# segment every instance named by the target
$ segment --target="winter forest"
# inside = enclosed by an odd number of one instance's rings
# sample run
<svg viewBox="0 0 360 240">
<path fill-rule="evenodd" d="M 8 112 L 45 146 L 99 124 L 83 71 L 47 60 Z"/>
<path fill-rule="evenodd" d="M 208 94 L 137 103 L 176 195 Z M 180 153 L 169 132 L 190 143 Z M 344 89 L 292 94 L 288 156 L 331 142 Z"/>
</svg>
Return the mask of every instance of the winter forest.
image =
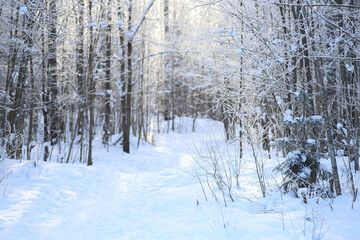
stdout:
<svg viewBox="0 0 360 240">
<path fill-rule="evenodd" d="M 125 239 L 196 239 L 360 239 L 359 161 L 360 153 L 360 0 L 0 0 L 0 240 L 31 239 L 92 239 L 96 240 Z"/>
</svg>

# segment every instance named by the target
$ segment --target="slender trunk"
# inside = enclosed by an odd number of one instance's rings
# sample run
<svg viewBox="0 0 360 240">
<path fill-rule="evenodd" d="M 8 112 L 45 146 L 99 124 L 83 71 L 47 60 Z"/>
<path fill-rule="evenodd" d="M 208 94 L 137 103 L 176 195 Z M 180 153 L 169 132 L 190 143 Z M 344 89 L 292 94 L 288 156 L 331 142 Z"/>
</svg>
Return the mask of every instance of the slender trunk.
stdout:
<svg viewBox="0 0 360 240">
<path fill-rule="evenodd" d="M 337 196 L 341 195 L 341 189 L 339 177 L 337 164 L 334 145 L 333 144 L 332 130 L 331 121 L 328 112 L 329 108 L 327 98 L 327 90 L 325 86 L 323 77 L 321 73 L 319 61 L 317 58 L 315 61 L 315 72 L 318 83 L 320 83 L 321 98 L 323 114 L 325 124 L 327 141 L 327 145 L 331 161 L 332 170 L 334 185 L 335 183 L 335 189 Z"/>
<path fill-rule="evenodd" d="M 49 4 L 49 8 L 50 14 L 49 12 L 50 19 L 49 24 L 48 43 L 49 41 L 48 48 L 48 70 L 49 85 L 50 99 L 51 103 L 48 108 L 49 109 L 50 133 L 50 142 L 53 147 L 58 141 L 58 128 L 59 124 L 57 110 L 58 112 L 57 94 L 58 96 L 57 77 L 57 44 L 56 46 L 57 34 L 56 23 L 57 19 L 56 0 L 51 0 Z"/>
<path fill-rule="evenodd" d="M 309 96 L 307 101 L 306 112 L 304 112 L 304 116 L 312 116 L 314 113 L 313 100 L 313 84 L 309 56 L 309 49 L 306 30 L 307 28 L 307 23 L 306 19 L 309 17 L 304 6 L 302 8 L 298 15 L 299 19 L 299 30 L 301 38 L 299 46 L 301 46 L 300 50 L 299 50 L 301 54 L 302 52 L 302 57 L 300 60 L 300 70 L 304 72 L 303 74 L 305 78 L 305 83 L 304 92 L 305 90 L 308 96 Z"/>
<path fill-rule="evenodd" d="M 131 117 L 131 111 L 132 89 L 132 52 L 133 48 L 132 44 L 133 38 L 131 37 L 132 38 L 128 38 L 127 45 L 127 86 L 125 98 L 125 120 L 123 123 L 123 151 L 127 153 L 130 153 L 130 139 Z M 132 19 L 132 0 L 129 1 L 128 15 L 129 13 L 128 20 L 128 30 L 131 31 L 132 25 L 131 23 Z"/>
<path fill-rule="evenodd" d="M 353 139 L 352 140 L 353 142 L 351 148 L 352 146 L 352 154 L 348 157 L 350 157 L 350 162 L 354 161 L 354 167 L 355 171 L 359 171 L 360 170 L 359 163 L 359 153 L 360 147 L 359 149 L 360 140 L 359 142 L 360 136 L 360 112 L 359 108 L 356 103 L 352 108 L 352 112 L 348 113 L 351 119 L 348 121 L 351 121 L 353 126 L 351 130 L 352 132 Z M 354 99 L 359 99 L 359 90 L 358 84 L 359 86 L 359 81 L 357 78 L 357 83 L 356 83 L 354 78 L 354 84 L 353 82 L 354 90 L 352 90 L 353 93 L 351 97 Z M 359 70 L 358 69 L 358 63 L 355 63 L 355 72 L 357 72 L 355 76 L 354 77 L 358 78 Z M 353 101 L 352 98 L 351 101 Z"/>
<path fill-rule="evenodd" d="M 126 59 L 125 42 L 125 29 L 121 25 L 119 29 L 120 31 L 120 43 L 121 53 L 120 68 L 120 72 L 121 92 L 121 129 L 123 133 L 123 138 L 122 136 L 123 142 L 123 150 L 124 148 L 125 135 L 126 123 L 126 98 L 127 90 L 126 85 L 127 87 L 125 71 L 126 71 L 126 64 L 125 57 Z M 124 16 L 123 11 L 120 7 L 118 10 L 119 20 L 124 20 Z"/>
<path fill-rule="evenodd" d="M 42 111 L 43 115 L 43 132 L 44 130 L 43 140 L 45 145 L 44 148 L 44 153 L 43 160 L 47 162 L 49 155 L 49 148 L 48 143 L 50 142 L 49 131 L 49 109 L 48 109 L 50 98 L 49 94 L 47 80 L 46 82 L 47 76 L 46 65 L 46 61 L 42 61 L 42 97 L 43 107 Z M 43 32 L 41 37 L 42 41 L 42 47 L 43 45 L 42 52 L 42 58 L 46 60 L 46 55 L 45 50 L 46 46 L 45 45 L 45 36 Z"/>
<path fill-rule="evenodd" d="M 93 68 L 95 55 L 94 48 L 95 46 L 93 34 L 93 27 L 91 26 L 89 30 L 90 32 L 90 44 L 89 48 L 88 67 L 87 79 L 88 85 L 88 90 L 89 102 L 88 100 L 89 108 L 89 116 L 90 120 L 89 129 L 89 145 L 87 161 L 87 166 L 89 166 L 93 165 L 92 153 L 93 147 L 92 142 L 93 144 L 93 137 L 95 129 L 94 128 L 94 103 L 96 87 L 96 84 L 93 77 Z M 91 20 L 92 12 L 92 1 L 89 1 L 89 10 L 90 18 Z"/>
<path fill-rule="evenodd" d="M 35 83 L 34 74 L 33 59 L 32 55 L 28 52 L 28 57 L 30 73 L 29 80 L 30 78 L 30 87 L 29 92 L 30 96 L 29 111 L 29 123 L 28 127 L 27 148 L 27 160 L 30 160 L 31 156 L 31 151 L 33 147 L 32 145 L 33 137 L 34 114 L 34 101 L 35 94 L 34 96 Z M 26 29 L 32 30 L 32 29 L 34 23 L 33 19 L 30 17 L 26 16 Z M 32 36 L 28 35 L 25 42 L 29 49 L 33 49 L 33 40 Z M 29 1 L 30 7 L 33 3 L 33 1 Z M 33 33 L 29 30 L 29 34 Z"/>
<path fill-rule="evenodd" d="M 85 81 L 84 58 L 84 4 L 84 0 L 79 0 L 79 14 L 77 22 L 78 26 L 77 27 L 78 36 L 77 41 L 76 52 L 76 64 L 78 92 L 80 100 L 79 103 L 79 108 L 78 113 L 80 118 L 79 120 L 78 135 L 83 134 L 84 130 L 84 105 L 83 107 L 84 101 L 85 85 L 84 81 Z M 89 4 L 93 3 L 89 0 Z"/>
<path fill-rule="evenodd" d="M 171 80 L 170 82 L 171 76 L 170 77 L 171 68 L 170 58 L 167 54 L 164 57 L 164 109 L 163 116 L 166 121 L 171 119 L 172 118 L 171 105 L 170 100 L 171 102 Z M 169 0 L 164 0 L 164 34 L 165 46 L 168 47 L 169 33 Z"/>
<path fill-rule="evenodd" d="M 30 160 L 31 158 L 31 151 L 33 147 L 32 145 L 33 137 L 34 116 L 34 94 L 33 92 L 35 88 L 34 83 L 34 78 L 33 63 L 31 55 L 30 57 L 30 98 L 31 98 L 29 106 L 29 124 L 28 129 L 27 148 L 27 160 Z"/>
<path fill-rule="evenodd" d="M 111 77 L 111 60 L 112 52 L 111 47 L 112 49 L 111 32 L 112 29 L 111 24 L 111 2 L 109 2 L 108 7 L 108 22 L 109 22 L 106 29 L 106 59 L 105 63 L 106 67 L 105 74 L 105 109 L 104 116 L 105 120 L 103 128 L 104 133 L 103 138 L 103 144 L 108 146 L 109 144 L 109 137 L 111 133 L 112 126 L 111 117 L 111 83 L 110 85 Z"/>
</svg>

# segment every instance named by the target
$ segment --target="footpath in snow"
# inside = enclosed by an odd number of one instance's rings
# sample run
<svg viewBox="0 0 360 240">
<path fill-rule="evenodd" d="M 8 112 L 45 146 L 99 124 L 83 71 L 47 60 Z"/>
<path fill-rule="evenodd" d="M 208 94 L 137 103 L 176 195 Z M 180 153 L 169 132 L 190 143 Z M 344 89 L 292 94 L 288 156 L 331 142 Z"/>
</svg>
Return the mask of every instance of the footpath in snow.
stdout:
<svg viewBox="0 0 360 240">
<path fill-rule="evenodd" d="M 4 193 L 0 199 L 0 240 L 81 240 L 150 239 L 159 240 L 194 239 L 199 240 L 220 239 L 309 239 L 324 232 L 324 239 L 359 239 L 360 233 L 359 227 L 360 219 L 356 210 L 349 210 L 348 198 L 339 199 L 339 210 L 335 204 L 335 212 L 325 209 L 320 213 L 301 203 L 300 199 L 293 199 L 285 208 L 272 198 L 255 202 L 248 199 L 239 199 L 226 209 L 221 202 L 205 201 L 201 188 L 196 179 L 188 173 L 191 169 L 189 165 L 190 158 L 188 152 L 195 141 L 197 145 L 205 137 L 209 123 L 213 129 L 222 126 L 207 120 L 201 120 L 202 128 L 199 133 L 185 134 L 175 133 L 157 136 L 155 147 L 144 143 L 133 154 L 123 154 L 120 147 L 111 147 L 108 153 L 99 143 L 95 150 L 94 166 L 88 167 L 77 164 L 40 163 L 35 168 L 32 162 L 9 161 L 5 163 L 12 169 L 7 180 L 3 183 Z M 322 214 L 326 221 L 313 221 L 303 217 L 309 215 L 316 217 Z M 315 225 L 315 235 L 310 232 L 304 234 L 304 225 Z M 344 209 L 345 213 L 338 213 Z M 243 181 L 249 177 L 244 176 Z"/>
</svg>

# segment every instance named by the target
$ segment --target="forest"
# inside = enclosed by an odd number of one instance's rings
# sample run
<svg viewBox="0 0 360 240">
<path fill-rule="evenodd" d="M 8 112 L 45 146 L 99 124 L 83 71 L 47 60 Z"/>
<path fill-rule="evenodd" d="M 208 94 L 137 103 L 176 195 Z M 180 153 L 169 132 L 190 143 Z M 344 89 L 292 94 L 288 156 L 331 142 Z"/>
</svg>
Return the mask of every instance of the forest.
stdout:
<svg viewBox="0 0 360 240">
<path fill-rule="evenodd" d="M 126 186 L 144 194 L 131 196 L 139 199 L 182 184 L 190 189 L 177 190 L 174 199 L 161 199 L 165 206 L 177 206 L 175 199 L 190 198 L 206 212 L 221 208 L 221 214 L 213 216 L 215 234 L 185 236 L 186 229 L 169 226 L 167 233 L 158 225 L 156 235 L 147 235 L 146 224 L 139 225 L 144 234 L 122 236 L 123 232 L 106 235 L 107 229 L 88 231 L 88 239 L 263 239 L 269 232 L 262 235 L 238 233 L 235 225 L 230 232 L 222 232 L 233 223 L 232 213 L 242 217 L 239 205 L 252 203 L 266 206 L 259 213 L 277 215 L 280 230 L 294 229 L 270 239 L 355 239 L 360 233 L 356 226 L 360 221 L 354 214 L 360 207 L 358 199 L 360 143 L 360 0 L 0 0 L 0 184 L 4 197 L 0 201 L 0 239 L 48 239 L 48 233 L 33 231 L 30 223 L 28 235 L 20 233 L 20 222 L 25 213 L 12 210 L 11 206 L 18 206 L 25 190 L 35 186 L 37 178 L 53 179 L 42 193 L 53 194 L 54 199 L 43 199 L 53 204 L 54 209 L 63 209 L 55 200 L 58 193 L 51 189 L 73 192 L 78 200 L 93 199 L 95 205 L 106 197 L 132 201 L 129 195 L 110 195 Z M 327 208 L 321 214 L 335 212 L 334 223 L 328 232 L 322 225 L 327 217 L 319 217 L 319 208 Z M 89 186 L 87 191 L 75 192 L 76 183 L 67 190 L 61 186 L 73 179 Z M 305 208 L 307 213 L 296 221 L 283 216 L 298 214 L 289 205 Z M 345 224 L 346 215 L 354 228 L 345 236 L 340 226 Z M 84 239 L 79 236 L 65 237 L 58 227 L 54 239 Z M 144 193 L 157 184 L 156 179 L 168 185 L 151 193 Z M 30 204 L 23 208 L 34 214 L 46 211 L 46 207 L 33 209 Z M 151 173 L 153 185 L 146 184 L 145 175 Z M 154 222 L 164 225 L 169 216 L 160 211 L 163 222 Z M 125 176 L 122 180 L 115 177 L 114 169 Z M 73 223 L 73 229 L 67 229 L 69 234 L 79 231 Z M 91 189 L 101 193 L 87 196 Z M 268 206 L 281 199 L 282 205 Z M 129 209 L 138 208 L 140 204 L 128 205 Z M 172 228 L 177 235 L 166 235 Z M 31 200 L 35 206 L 40 195 Z M 75 201 L 66 198 L 69 206 Z M 255 211 L 251 206 L 243 211 Z M 36 219 L 39 224 L 47 219 Z M 264 224 L 275 224 L 269 219 Z M 86 220 L 95 217 L 87 214 Z M 116 181 L 118 185 L 106 185 Z M 20 181 L 26 174 L 27 180 Z"/>
</svg>

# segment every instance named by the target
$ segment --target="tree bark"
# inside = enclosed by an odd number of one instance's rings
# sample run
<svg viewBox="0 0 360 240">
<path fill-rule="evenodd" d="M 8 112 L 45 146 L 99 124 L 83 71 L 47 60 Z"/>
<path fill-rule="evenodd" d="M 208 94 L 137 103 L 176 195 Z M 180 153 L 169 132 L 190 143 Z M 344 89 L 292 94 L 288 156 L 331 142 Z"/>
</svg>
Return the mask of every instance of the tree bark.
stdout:
<svg viewBox="0 0 360 240">
<path fill-rule="evenodd" d="M 109 138 L 111 134 L 112 125 L 111 118 L 111 65 L 112 49 L 111 51 L 112 46 L 111 33 L 112 29 L 111 24 L 111 1 L 109 1 L 108 6 L 108 22 L 106 30 L 106 55 L 105 53 L 106 58 L 105 63 L 106 67 L 105 74 L 105 84 L 104 88 L 105 92 L 105 106 L 104 117 L 105 119 L 103 129 L 103 144 L 108 146 L 109 144 Z"/>
<path fill-rule="evenodd" d="M 90 32 L 90 44 L 89 48 L 88 67 L 87 79 L 88 85 L 88 92 L 89 102 L 88 100 L 89 108 L 89 122 L 90 120 L 89 129 L 89 145 L 87 161 L 87 166 L 89 166 L 93 165 L 92 153 L 93 147 L 93 136 L 95 131 L 94 108 L 94 103 L 96 87 L 96 83 L 93 76 L 93 69 L 95 54 L 94 49 L 95 45 L 94 40 L 93 27 L 91 26 L 89 30 Z M 90 20 L 92 17 L 92 1 L 90 0 L 89 3 L 89 8 Z"/>
<path fill-rule="evenodd" d="M 125 98 L 125 118 L 123 124 L 123 151 L 127 153 L 130 153 L 130 137 L 131 114 L 132 86 L 132 69 L 133 71 L 132 64 L 132 43 L 133 39 L 131 36 L 127 41 L 127 86 Z M 128 20 L 128 30 L 131 31 L 132 26 L 131 21 L 132 23 L 132 0 L 129 1 L 128 15 L 129 13 Z"/>
<path fill-rule="evenodd" d="M 47 60 L 49 86 L 50 98 L 50 103 L 48 108 L 49 112 L 50 130 L 50 142 L 53 147 L 58 141 L 58 113 L 57 115 L 58 107 L 58 102 L 57 97 L 58 93 L 57 80 L 57 43 L 56 45 L 57 37 L 57 31 L 56 26 L 57 16 L 57 12 L 56 8 L 57 8 L 56 0 L 51 0 L 49 4 L 49 17 L 50 15 L 48 38 L 48 62 Z"/>
<path fill-rule="evenodd" d="M 325 124 L 325 128 L 327 140 L 327 145 L 331 162 L 333 179 L 335 186 L 336 195 L 338 196 L 341 195 L 341 189 L 339 177 L 337 164 L 334 145 L 333 146 L 333 141 L 332 130 L 331 121 L 328 113 L 329 109 L 327 98 L 327 89 L 325 86 L 323 77 L 321 73 L 319 61 L 317 58 L 315 61 L 315 69 L 316 77 L 319 84 L 320 82 L 321 100 L 322 104 L 323 116 Z"/>
</svg>

